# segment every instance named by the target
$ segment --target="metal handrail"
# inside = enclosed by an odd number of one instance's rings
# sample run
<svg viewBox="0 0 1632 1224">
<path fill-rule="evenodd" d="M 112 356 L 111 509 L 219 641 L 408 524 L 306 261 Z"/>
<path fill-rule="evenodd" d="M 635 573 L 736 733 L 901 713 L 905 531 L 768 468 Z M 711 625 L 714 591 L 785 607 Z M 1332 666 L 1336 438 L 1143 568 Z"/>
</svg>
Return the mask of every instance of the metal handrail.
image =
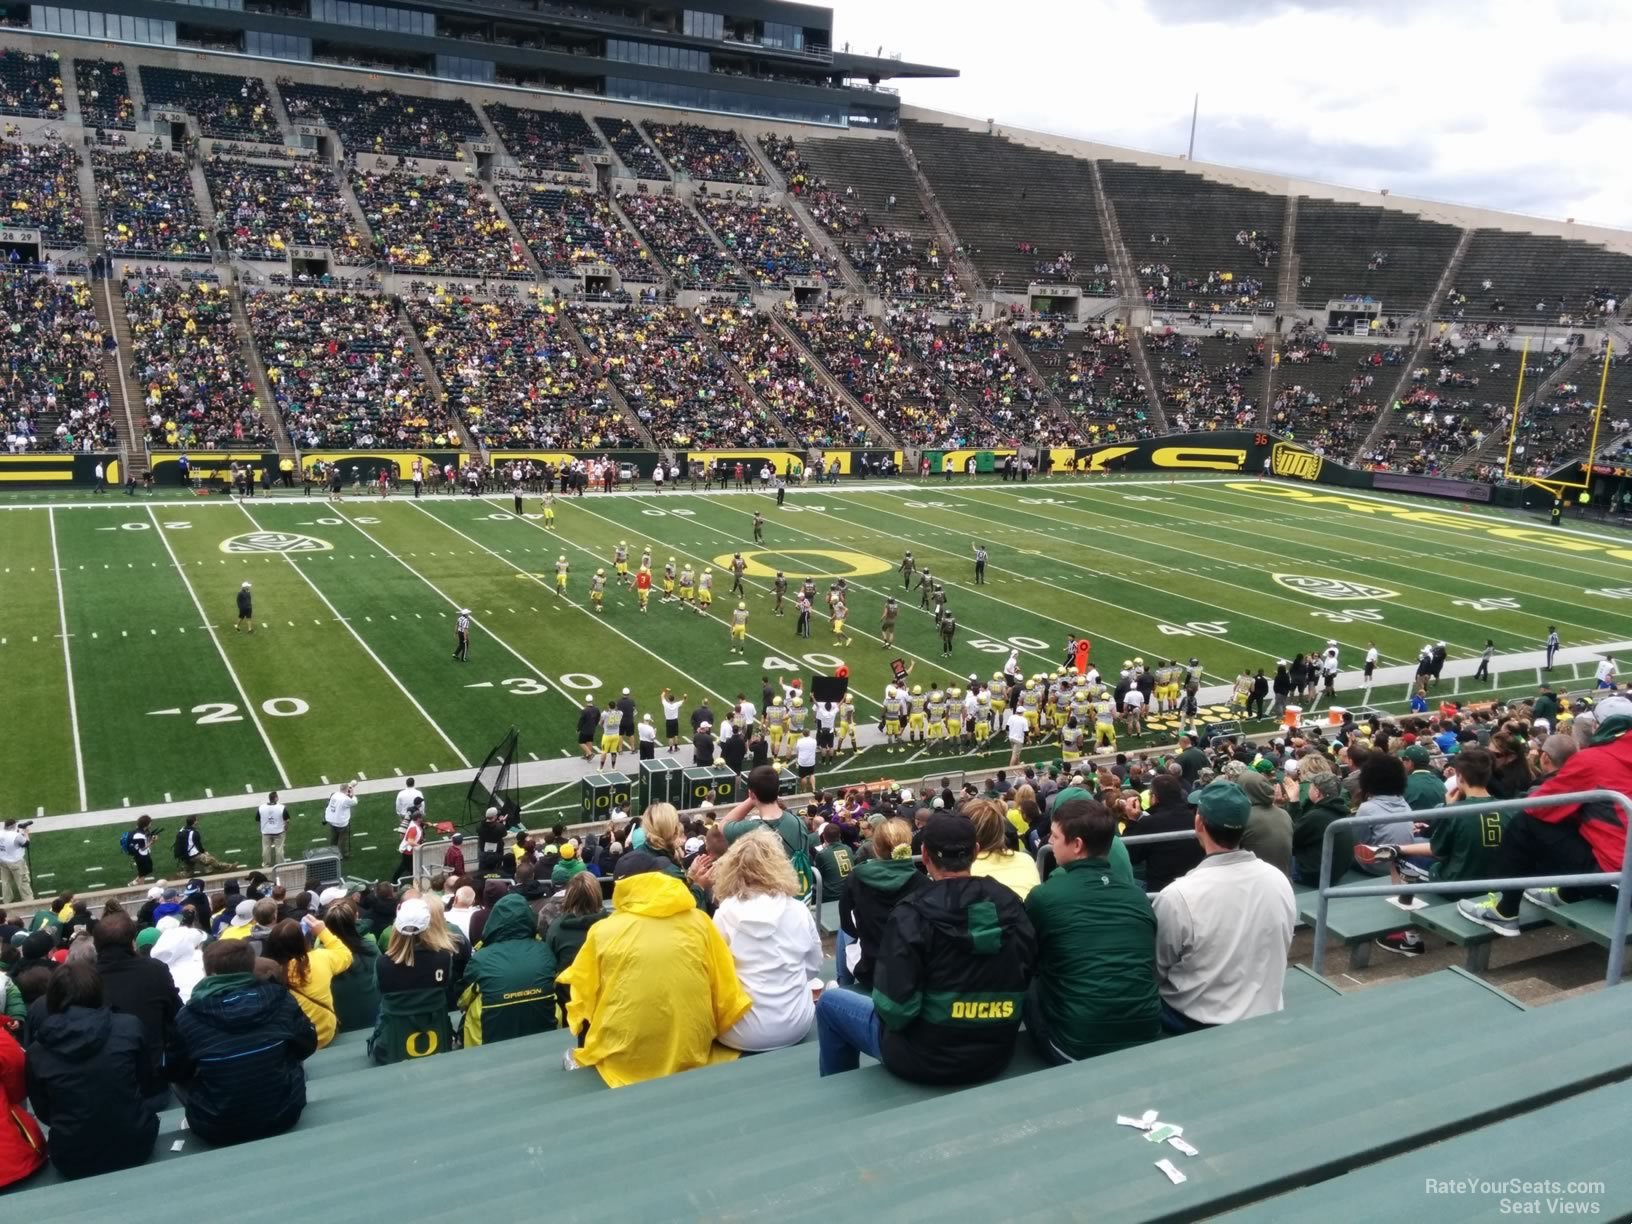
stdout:
<svg viewBox="0 0 1632 1224">
<path fill-rule="evenodd" d="M 1334 831 L 1341 827 L 1376 824 L 1375 817 L 1348 816 L 1331 821 L 1323 831 L 1316 911 L 1312 968 L 1317 975 L 1323 972 L 1330 898 L 1388 896 L 1408 891 L 1412 894 L 1463 894 L 1482 891 L 1497 892 L 1538 887 L 1570 887 L 1617 886 L 1618 892 L 1604 984 L 1613 986 L 1621 982 L 1632 899 L 1632 843 L 1628 843 L 1619 872 L 1457 881 L 1332 885 Z M 1411 814 L 1414 822 L 1431 823 L 1454 816 L 1510 812 L 1591 802 L 1609 802 L 1619 808 L 1626 823 L 1632 826 L 1632 798 L 1606 788 L 1536 797 L 1485 801 L 1431 809 Z"/>
</svg>

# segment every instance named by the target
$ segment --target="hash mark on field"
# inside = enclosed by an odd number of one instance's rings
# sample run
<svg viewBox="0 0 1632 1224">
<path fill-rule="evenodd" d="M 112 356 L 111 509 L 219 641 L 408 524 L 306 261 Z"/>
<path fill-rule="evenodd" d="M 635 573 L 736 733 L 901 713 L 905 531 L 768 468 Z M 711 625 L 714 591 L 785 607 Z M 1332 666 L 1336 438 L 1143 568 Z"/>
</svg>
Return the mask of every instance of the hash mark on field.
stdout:
<svg viewBox="0 0 1632 1224">
<path fill-rule="evenodd" d="M 357 774 L 357 779 L 367 781 L 367 777 L 366 773 L 359 771 Z"/>
<path fill-rule="evenodd" d="M 320 783 L 326 786 L 330 784 L 329 779 L 325 776 L 320 775 Z"/>
<path fill-rule="evenodd" d="M 529 752 L 528 755 L 530 760 L 534 761 L 538 761 L 539 759 L 537 755 L 533 753 Z"/>
<path fill-rule="evenodd" d="M 244 787 L 245 793 L 249 794 L 253 793 L 253 788 L 251 784 L 246 783 Z M 229 851 L 226 853 L 235 853 L 238 851 Z"/>
<path fill-rule="evenodd" d="M 438 772 L 438 767 L 433 763 L 429 765 L 429 770 L 433 773 Z"/>
<path fill-rule="evenodd" d="M 209 788 L 205 788 L 205 798 L 214 798 L 213 791 Z"/>
<path fill-rule="evenodd" d="M 243 853 L 243 848 L 228 848 L 223 852 L 229 855 L 233 855 Z"/>
<path fill-rule="evenodd" d="M 126 808 L 130 807 L 130 802 L 127 796 L 122 799 L 122 806 Z"/>
<path fill-rule="evenodd" d="M 322 837 L 318 837 L 311 839 L 310 844 L 321 844 L 326 840 Z"/>
<path fill-rule="evenodd" d="M 166 792 L 164 796 L 164 801 L 168 804 L 172 802 L 171 792 Z"/>
<path fill-rule="evenodd" d="M 89 866 L 85 868 L 86 874 L 100 873 L 106 870 L 100 866 Z"/>
</svg>

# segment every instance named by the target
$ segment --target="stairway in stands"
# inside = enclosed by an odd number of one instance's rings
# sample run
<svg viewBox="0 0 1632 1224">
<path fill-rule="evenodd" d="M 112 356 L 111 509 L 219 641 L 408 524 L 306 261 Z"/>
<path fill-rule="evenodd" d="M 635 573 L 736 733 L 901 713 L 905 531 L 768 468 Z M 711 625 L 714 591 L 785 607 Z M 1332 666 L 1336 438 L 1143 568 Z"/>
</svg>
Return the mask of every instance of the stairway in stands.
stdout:
<svg viewBox="0 0 1632 1224">
<path fill-rule="evenodd" d="M 270 434 L 274 438 L 279 461 L 290 459 L 298 472 L 300 466 L 298 452 L 277 409 L 264 364 L 252 339 L 253 331 L 244 305 L 241 288 L 232 283 L 228 288 L 235 325 L 238 331 L 246 364 L 250 372 L 263 417 L 267 421 Z"/>
<path fill-rule="evenodd" d="M 1300 277 L 1299 271 L 1300 261 L 1295 250 L 1297 220 L 1299 207 L 1296 194 L 1287 194 L 1279 257 L 1279 273 L 1276 292 L 1277 319 L 1295 303 Z M 1278 362 L 1272 359 L 1269 364 L 1262 409 L 1259 415 L 1259 426 L 1268 428 L 1270 413 L 1277 391 Z M 1272 340 L 1274 351 L 1279 352 L 1281 347 L 1280 331 L 1278 326 Z"/>
<path fill-rule="evenodd" d="M 1435 334 L 1435 324 L 1448 289 L 1453 285 L 1475 231 L 1465 228 L 1431 296 L 1418 317 L 1420 333 L 1416 342 L 1402 365 L 1399 377 L 1389 394 L 1382 402 L 1376 423 L 1353 454 L 1347 457 L 1349 462 L 1358 465 L 1362 456 L 1370 452 L 1387 431 L 1394 411 L 1394 406 L 1407 392 L 1413 372 L 1420 364 L 1429 342 Z"/>
<path fill-rule="evenodd" d="M 612 379 L 603 373 L 597 389 L 606 395 L 611 402 L 617 406 L 623 417 L 648 449 L 658 449 L 655 439 L 647 426 L 634 411 Z M 560 331 L 569 338 L 579 359 L 587 368 L 594 369 L 599 367 L 600 363 L 590 351 L 573 321 L 569 310 L 561 310 L 560 315 Z"/>
<path fill-rule="evenodd" d="M 104 349 L 103 361 L 104 373 L 112 398 L 111 409 L 125 476 L 146 468 L 145 421 L 141 388 L 129 373 L 129 362 L 132 349 L 129 325 L 120 302 L 115 297 L 111 279 L 90 282 L 92 303 L 103 332 L 116 338 L 117 349 Z M 100 224 L 99 220 L 93 222 L 94 210 L 87 206 L 87 224 Z"/>
<path fill-rule="evenodd" d="M 397 303 L 397 317 L 401 332 L 408 340 L 412 352 L 431 393 L 453 422 L 458 433 L 461 447 L 478 454 L 485 463 L 487 457 L 485 448 L 478 446 L 472 437 L 461 414 L 450 403 L 446 387 L 413 324 L 407 308 L 399 299 Z"/>
<path fill-rule="evenodd" d="M 801 353 L 808 363 L 807 367 L 857 418 L 865 423 L 871 433 L 892 448 L 902 445 L 890 432 L 884 429 L 878 420 L 828 369 L 792 328 L 788 327 L 777 312 L 768 312 L 766 316 L 788 344 Z"/>
<path fill-rule="evenodd" d="M 959 246 L 958 235 L 942 207 L 932 185 L 920 165 L 916 154 L 907 142 L 905 132 L 898 130 L 897 137 L 907 164 L 911 171 L 917 196 L 943 251 L 956 252 Z M 988 287 L 972 259 L 957 259 L 954 264 L 960 284 L 971 297 L 987 295 Z"/>
<path fill-rule="evenodd" d="M 1100 220 L 1100 232 L 1103 238 L 1108 263 L 1115 273 L 1120 299 L 1125 311 L 1139 301 L 1138 284 L 1132 260 L 1123 239 L 1116 211 L 1104 189 L 1100 165 L 1097 160 L 1089 163 Z M 1131 321 L 1127 329 L 1129 350 L 1145 389 L 1152 425 L 1157 435 L 1167 434 L 1168 426 L 1159 390 L 1139 328 L 1132 326 Z"/>
<path fill-rule="evenodd" d="M 1584 346 L 1573 351 L 1563 363 L 1535 381 L 1518 406 L 1518 416 L 1521 421 L 1542 408 L 1546 397 L 1556 385 L 1568 381 L 1575 381 L 1590 368 L 1596 369 L 1593 350 Z M 1448 475 L 1463 476 L 1480 465 L 1505 463 L 1513 418 L 1509 416 L 1499 427 L 1491 430 L 1479 445 L 1465 452 L 1451 465 Z M 1532 351 L 1527 361 L 1530 366 L 1547 359 L 1547 354 Z M 1535 377 L 1527 372 L 1526 379 Z M 1606 405 L 1606 417 L 1610 411 Z"/>
</svg>

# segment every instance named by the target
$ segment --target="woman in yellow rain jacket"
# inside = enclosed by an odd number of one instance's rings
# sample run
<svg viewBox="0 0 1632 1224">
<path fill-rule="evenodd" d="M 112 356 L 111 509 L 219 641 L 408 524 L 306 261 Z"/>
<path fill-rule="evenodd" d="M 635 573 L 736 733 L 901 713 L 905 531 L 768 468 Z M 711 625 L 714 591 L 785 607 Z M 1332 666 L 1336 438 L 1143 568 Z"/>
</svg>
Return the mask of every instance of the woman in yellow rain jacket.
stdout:
<svg viewBox="0 0 1632 1224">
<path fill-rule="evenodd" d="M 316 1030 L 319 1050 L 326 1047 L 336 1036 L 338 1025 L 331 989 L 332 978 L 348 970 L 352 962 L 352 952 L 316 918 L 308 918 L 304 923 L 289 919 L 278 922 L 268 934 L 263 946 L 263 955 L 283 966 L 286 985 Z M 307 946 L 307 930 L 315 935 L 314 945 Z"/>
<path fill-rule="evenodd" d="M 753 1007 L 738 979 L 730 950 L 683 880 L 657 870 L 618 879 L 612 914 L 590 927 L 583 948 L 557 982 L 571 987 L 566 1021 L 583 1045 L 567 1053 L 568 1066 L 594 1067 L 607 1085 L 614 1088 L 736 1058 L 737 1054 L 715 1040 Z"/>
</svg>

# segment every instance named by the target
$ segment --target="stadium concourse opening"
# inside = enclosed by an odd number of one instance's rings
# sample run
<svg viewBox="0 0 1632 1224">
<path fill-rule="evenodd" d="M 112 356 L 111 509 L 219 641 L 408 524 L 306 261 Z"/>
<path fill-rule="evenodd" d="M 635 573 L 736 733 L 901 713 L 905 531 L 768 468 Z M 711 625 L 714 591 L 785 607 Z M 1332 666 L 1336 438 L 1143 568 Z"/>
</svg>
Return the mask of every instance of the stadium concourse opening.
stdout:
<svg viewBox="0 0 1632 1224">
<path fill-rule="evenodd" d="M 827 9 L 772 0 L 710 12 L 512 6 L 500 23 L 455 6 L 144 4 L 142 17 L 40 6 L 10 11 L 0 69 L 1 249 L 0 657 L 10 696 L 0 817 L 0 1183 L 18 1218 L 173 1217 L 178 1173 L 251 1219 L 289 1214 L 289 1194 L 240 1194 L 269 1168 L 335 1167 L 364 1117 L 399 1117 L 450 1080 L 480 1109 L 397 1142 L 391 1179 L 326 1178 L 323 1207 L 351 1219 L 428 1215 L 459 1168 L 482 1210 L 659 1219 L 758 1213 L 1007 1218 L 1080 1215 L 1085 1174 L 1097 1215 L 1126 1220 L 1347 1216 L 1632 1215 L 1620 1138 L 1632 1083 L 1623 990 L 1632 729 L 1627 234 L 1136 152 L 908 107 L 890 83 L 956 74 L 843 42 Z M 694 1127 L 700 1106 L 733 1159 L 699 1165 L 689 1144 L 643 1144 L 640 1177 L 597 1178 L 609 1135 Z M 1435 1050 L 1431 1073 L 1381 1078 L 1352 1035 L 1389 1024 Z M 829 1143 L 764 1142 L 815 1125 Z"/>
</svg>

